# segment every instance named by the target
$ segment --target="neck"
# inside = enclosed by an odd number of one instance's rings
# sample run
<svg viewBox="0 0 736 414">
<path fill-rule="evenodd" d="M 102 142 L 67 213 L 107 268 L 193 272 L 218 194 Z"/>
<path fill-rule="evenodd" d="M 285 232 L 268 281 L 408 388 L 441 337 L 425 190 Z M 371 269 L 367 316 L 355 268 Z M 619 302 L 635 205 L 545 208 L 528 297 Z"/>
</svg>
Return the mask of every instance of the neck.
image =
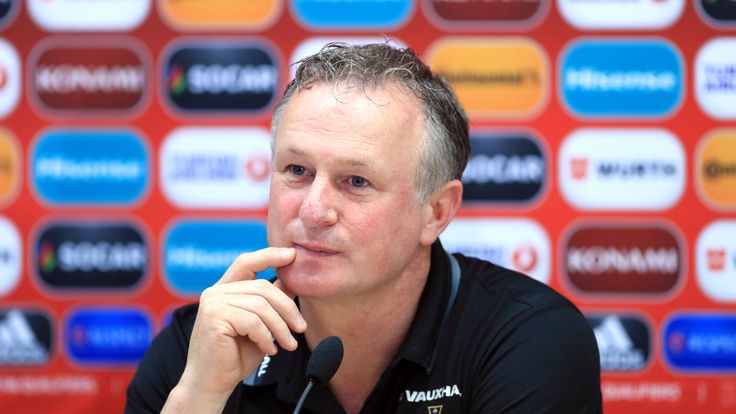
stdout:
<svg viewBox="0 0 736 414">
<path fill-rule="evenodd" d="M 418 265 L 408 266 L 416 270 L 405 273 L 396 278 L 396 282 L 385 286 L 381 289 L 355 297 L 335 299 L 300 298 L 300 307 L 309 327 L 305 335 L 308 345 L 312 350 L 322 338 L 332 335 L 338 335 L 344 343 L 344 356 L 340 368 L 330 382 L 330 388 L 347 413 L 358 412 L 375 386 L 382 373 L 397 353 L 413 321 L 429 270 L 429 248 L 418 259 Z"/>
</svg>

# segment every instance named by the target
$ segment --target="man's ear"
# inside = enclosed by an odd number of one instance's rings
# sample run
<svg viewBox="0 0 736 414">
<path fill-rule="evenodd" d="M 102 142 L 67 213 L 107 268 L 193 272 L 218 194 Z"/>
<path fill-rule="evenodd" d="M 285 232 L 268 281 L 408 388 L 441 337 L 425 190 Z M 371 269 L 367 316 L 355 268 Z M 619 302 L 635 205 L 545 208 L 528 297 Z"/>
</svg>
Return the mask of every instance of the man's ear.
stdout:
<svg viewBox="0 0 736 414">
<path fill-rule="evenodd" d="M 427 202 L 424 207 L 424 226 L 421 234 L 420 241 L 422 245 L 430 245 L 435 242 L 441 233 L 455 216 L 460 207 L 462 201 L 463 187 L 460 180 L 455 179 L 449 182 L 431 194 Z"/>
</svg>

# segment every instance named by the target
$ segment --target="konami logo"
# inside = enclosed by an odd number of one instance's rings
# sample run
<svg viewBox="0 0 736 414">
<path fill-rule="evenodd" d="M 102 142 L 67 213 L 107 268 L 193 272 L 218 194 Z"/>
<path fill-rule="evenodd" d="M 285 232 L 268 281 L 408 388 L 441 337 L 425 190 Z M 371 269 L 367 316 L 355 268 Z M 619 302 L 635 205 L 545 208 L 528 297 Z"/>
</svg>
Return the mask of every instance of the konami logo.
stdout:
<svg viewBox="0 0 736 414">
<path fill-rule="evenodd" d="M 486 30 L 491 26 L 500 26 L 517 29 L 525 29 L 539 22 L 548 11 L 552 2 L 540 0 L 425 0 L 425 9 L 428 17 L 441 27 Z"/>
<path fill-rule="evenodd" d="M 589 224 L 579 225 L 569 232 L 561 250 L 562 256 L 560 261 L 563 274 L 573 287 L 585 293 L 618 295 L 625 294 L 664 295 L 673 291 L 681 280 L 683 265 L 682 247 L 674 230 L 662 225 L 647 223 L 637 223 Z"/>
<path fill-rule="evenodd" d="M 45 43 L 38 47 L 30 61 L 30 85 L 35 102 L 47 110 L 72 112 L 83 111 L 96 112 L 133 110 L 142 103 L 150 86 L 150 82 L 146 59 L 130 45 L 118 40 L 72 46 L 80 42 L 70 40 L 51 44 Z"/>
</svg>

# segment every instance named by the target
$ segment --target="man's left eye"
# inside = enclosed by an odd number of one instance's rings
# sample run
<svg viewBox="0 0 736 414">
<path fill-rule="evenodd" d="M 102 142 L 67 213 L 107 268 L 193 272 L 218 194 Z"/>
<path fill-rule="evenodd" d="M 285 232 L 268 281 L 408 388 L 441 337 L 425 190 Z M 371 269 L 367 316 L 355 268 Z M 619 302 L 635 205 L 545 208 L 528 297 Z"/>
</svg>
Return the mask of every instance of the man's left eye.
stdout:
<svg viewBox="0 0 736 414">
<path fill-rule="evenodd" d="M 369 184 L 368 180 L 362 177 L 356 176 L 351 176 L 349 179 L 349 183 L 354 187 L 365 187 L 369 185 Z"/>
</svg>

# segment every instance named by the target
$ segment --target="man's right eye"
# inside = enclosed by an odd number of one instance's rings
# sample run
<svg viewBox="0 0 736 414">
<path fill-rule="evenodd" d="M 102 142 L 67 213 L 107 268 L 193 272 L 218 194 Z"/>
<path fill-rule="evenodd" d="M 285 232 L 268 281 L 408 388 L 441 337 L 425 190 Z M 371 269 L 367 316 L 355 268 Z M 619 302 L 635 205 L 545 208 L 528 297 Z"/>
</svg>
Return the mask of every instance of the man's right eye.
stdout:
<svg viewBox="0 0 736 414">
<path fill-rule="evenodd" d="M 287 166 L 287 170 L 293 174 L 300 176 L 308 174 L 306 173 L 308 172 L 306 168 L 298 165 L 292 165 L 294 164 Z"/>
</svg>

